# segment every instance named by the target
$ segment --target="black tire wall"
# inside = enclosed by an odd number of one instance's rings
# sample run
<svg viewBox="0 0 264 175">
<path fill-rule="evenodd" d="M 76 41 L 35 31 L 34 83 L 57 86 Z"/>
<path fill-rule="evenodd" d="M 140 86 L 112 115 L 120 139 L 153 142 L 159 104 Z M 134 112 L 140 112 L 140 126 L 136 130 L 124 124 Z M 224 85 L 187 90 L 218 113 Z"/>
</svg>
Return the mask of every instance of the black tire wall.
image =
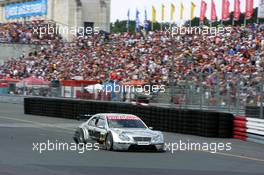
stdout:
<svg viewBox="0 0 264 175">
<path fill-rule="evenodd" d="M 87 114 L 108 113 L 123 113 L 134 114 L 140 117 L 148 126 L 152 126 L 156 130 L 195 135 L 207 137 L 224 138 L 232 138 L 233 122 L 233 116 L 232 114 L 209 111 L 183 109 L 169 108 L 146 106 L 141 106 L 124 103 L 110 102 L 94 101 L 90 101 L 66 99 L 44 98 L 24 98 L 24 113 L 26 114 L 73 119 L 77 119 L 81 115 Z"/>
</svg>

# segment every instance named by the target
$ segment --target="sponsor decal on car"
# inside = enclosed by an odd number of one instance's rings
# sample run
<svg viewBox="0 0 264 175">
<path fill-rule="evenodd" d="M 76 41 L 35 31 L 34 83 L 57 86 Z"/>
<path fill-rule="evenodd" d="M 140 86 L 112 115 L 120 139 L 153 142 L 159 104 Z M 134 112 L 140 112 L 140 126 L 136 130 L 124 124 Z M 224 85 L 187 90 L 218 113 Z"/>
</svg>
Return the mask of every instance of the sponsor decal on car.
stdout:
<svg viewBox="0 0 264 175">
<path fill-rule="evenodd" d="M 110 120 L 140 120 L 138 117 L 134 116 L 107 116 L 107 119 Z"/>
</svg>

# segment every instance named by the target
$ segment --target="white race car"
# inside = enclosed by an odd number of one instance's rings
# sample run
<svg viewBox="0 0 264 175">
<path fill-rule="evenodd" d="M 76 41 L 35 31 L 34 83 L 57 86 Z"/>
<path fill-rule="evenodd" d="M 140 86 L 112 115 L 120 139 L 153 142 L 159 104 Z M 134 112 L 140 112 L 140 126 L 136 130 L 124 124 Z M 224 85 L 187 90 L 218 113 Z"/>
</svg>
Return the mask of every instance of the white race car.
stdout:
<svg viewBox="0 0 264 175">
<path fill-rule="evenodd" d="M 128 114 L 104 113 L 94 115 L 85 122 L 80 125 L 77 129 L 74 136 L 74 140 L 78 143 L 86 143 L 92 140 L 94 140 L 102 144 L 106 150 L 135 150 L 140 149 L 147 150 L 164 151 L 164 141 L 163 134 L 159 131 L 154 131 L 150 128 L 138 117 L 134 115 Z"/>
</svg>

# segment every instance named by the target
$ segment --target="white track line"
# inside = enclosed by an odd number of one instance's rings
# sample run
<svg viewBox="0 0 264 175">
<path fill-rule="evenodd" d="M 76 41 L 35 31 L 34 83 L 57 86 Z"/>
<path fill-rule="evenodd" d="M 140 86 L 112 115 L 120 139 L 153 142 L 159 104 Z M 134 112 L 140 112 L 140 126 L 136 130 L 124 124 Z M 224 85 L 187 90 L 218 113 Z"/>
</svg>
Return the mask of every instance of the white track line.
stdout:
<svg viewBox="0 0 264 175">
<path fill-rule="evenodd" d="M 42 129 L 47 130 L 42 127 L 49 127 L 53 128 L 62 129 L 60 130 L 55 130 L 58 131 L 64 130 L 64 133 L 66 130 L 68 134 L 69 133 L 73 134 L 74 130 L 75 129 L 66 128 L 53 125 L 52 125 L 48 123 L 42 123 L 29 120 L 14 118 L 10 117 L 0 116 L 0 119 L 4 119 L 9 120 L 18 121 L 26 123 L 28 123 L 39 126 L 41 130 Z"/>
<path fill-rule="evenodd" d="M 212 153 L 208 151 L 202 151 L 200 152 L 205 152 L 207 153 L 220 155 L 229 157 L 233 157 L 241 159 L 255 161 L 259 162 L 264 163 L 264 159 L 262 159 L 251 157 L 238 155 L 226 153 L 216 152 L 217 153 Z M 45 124 L 39 122 L 35 122 L 30 120 L 21 119 L 13 118 L 8 117 L 0 116 L 0 119 L 4 119 L 9 120 L 18 121 L 28 123 L 34 124 L 42 127 L 42 128 L 39 129 L 42 129 L 47 130 L 43 128 L 43 126 L 45 126 Z M 55 128 L 63 130 L 63 131 L 60 132 L 65 132 L 73 134 L 74 129 L 65 128 L 56 126 L 52 126 Z M 55 131 L 59 131 L 61 130 L 57 130 Z"/>
</svg>

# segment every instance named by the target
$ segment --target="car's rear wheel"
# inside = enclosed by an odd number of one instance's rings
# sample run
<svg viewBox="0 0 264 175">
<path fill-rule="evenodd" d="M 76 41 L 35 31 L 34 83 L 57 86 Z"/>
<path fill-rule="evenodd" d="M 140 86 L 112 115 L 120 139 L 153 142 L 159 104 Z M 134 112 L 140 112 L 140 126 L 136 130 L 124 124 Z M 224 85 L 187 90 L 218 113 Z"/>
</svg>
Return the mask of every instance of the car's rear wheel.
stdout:
<svg viewBox="0 0 264 175">
<path fill-rule="evenodd" d="M 113 150 L 113 138 L 111 133 L 107 134 L 107 135 L 105 143 L 106 150 L 111 151 Z"/>
</svg>

